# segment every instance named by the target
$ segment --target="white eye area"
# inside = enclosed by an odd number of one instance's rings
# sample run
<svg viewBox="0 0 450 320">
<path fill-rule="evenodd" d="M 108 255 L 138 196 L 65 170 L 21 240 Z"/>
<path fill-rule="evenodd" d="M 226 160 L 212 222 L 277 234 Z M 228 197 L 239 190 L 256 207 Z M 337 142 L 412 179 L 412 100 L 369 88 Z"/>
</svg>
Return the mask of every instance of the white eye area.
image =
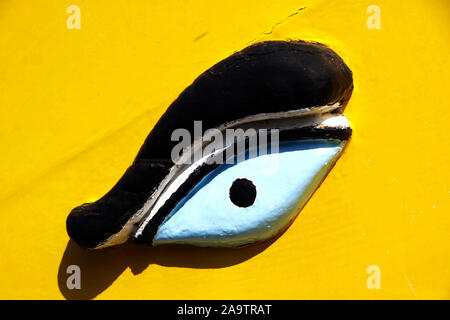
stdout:
<svg viewBox="0 0 450 320">
<path fill-rule="evenodd" d="M 263 155 L 243 161 L 233 165 L 224 164 L 207 175 L 176 206 L 159 227 L 153 241 L 153 245 L 173 243 L 203 246 L 240 246 L 269 238 L 275 235 L 295 217 L 338 158 L 346 142 L 338 140 L 312 139 L 280 143 L 279 153 Z"/>
</svg>

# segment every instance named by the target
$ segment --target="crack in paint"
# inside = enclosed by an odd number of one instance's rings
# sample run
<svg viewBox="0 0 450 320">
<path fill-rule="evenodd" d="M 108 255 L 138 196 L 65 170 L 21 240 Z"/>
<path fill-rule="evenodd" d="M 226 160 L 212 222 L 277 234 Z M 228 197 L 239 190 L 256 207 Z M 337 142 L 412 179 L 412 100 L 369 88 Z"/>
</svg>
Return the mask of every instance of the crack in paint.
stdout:
<svg viewBox="0 0 450 320">
<path fill-rule="evenodd" d="M 263 36 L 272 34 L 275 30 L 276 28 L 283 24 L 294 16 L 295 16 L 301 12 L 303 10 L 307 8 L 306 6 L 298 9 L 294 12 L 290 14 L 283 19 L 273 25 L 270 30 L 262 33 L 258 36 L 252 40 L 246 43 L 246 45 L 251 43 L 257 40 Z"/>
</svg>

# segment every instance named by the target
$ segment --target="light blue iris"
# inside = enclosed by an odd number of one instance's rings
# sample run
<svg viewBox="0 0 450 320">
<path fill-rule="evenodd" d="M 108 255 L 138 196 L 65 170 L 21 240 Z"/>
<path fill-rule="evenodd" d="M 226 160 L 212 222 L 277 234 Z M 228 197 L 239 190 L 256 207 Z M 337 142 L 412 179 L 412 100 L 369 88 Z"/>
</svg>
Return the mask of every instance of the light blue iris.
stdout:
<svg viewBox="0 0 450 320">
<path fill-rule="evenodd" d="M 153 241 L 154 245 L 174 243 L 202 246 L 236 246 L 243 245 L 266 239 L 276 234 L 293 219 L 328 172 L 341 153 L 345 143 L 339 140 L 314 139 L 289 142 L 280 144 L 279 153 L 269 154 L 246 160 L 234 165 L 223 165 L 206 176 L 172 211 L 159 228 Z M 239 207 L 232 203 L 229 196 L 229 188 L 237 178 L 245 178 L 252 181 L 256 187 L 257 193 L 254 204 L 245 208 Z"/>
</svg>

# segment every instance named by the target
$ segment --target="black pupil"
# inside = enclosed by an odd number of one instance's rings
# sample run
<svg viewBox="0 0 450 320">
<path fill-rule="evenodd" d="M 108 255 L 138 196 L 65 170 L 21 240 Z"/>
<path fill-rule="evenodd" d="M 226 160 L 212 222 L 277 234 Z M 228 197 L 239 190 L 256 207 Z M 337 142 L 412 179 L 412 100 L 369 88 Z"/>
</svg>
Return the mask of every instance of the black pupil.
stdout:
<svg viewBox="0 0 450 320">
<path fill-rule="evenodd" d="M 244 178 L 239 178 L 234 181 L 230 188 L 229 193 L 230 200 L 238 207 L 247 207 L 251 206 L 254 202 L 256 198 L 256 188 L 252 181 Z"/>
</svg>

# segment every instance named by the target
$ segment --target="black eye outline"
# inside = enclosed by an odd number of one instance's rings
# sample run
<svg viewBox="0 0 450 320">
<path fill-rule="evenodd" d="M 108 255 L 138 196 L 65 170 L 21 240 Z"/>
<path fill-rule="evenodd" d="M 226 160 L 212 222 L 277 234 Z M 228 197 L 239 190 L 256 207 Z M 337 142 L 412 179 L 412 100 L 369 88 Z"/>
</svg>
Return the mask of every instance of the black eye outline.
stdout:
<svg viewBox="0 0 450 320">
<path fill-rule="evenodd" d="M 229 198 L 233 204 L 239 207 L 245 208 L 250 206 L 254 204 L 257 194 L 256 186 L 254 185 L 252 181 L 245 178 L 237 178 L 232 184 L 229 190 Z"/>
</svg>

